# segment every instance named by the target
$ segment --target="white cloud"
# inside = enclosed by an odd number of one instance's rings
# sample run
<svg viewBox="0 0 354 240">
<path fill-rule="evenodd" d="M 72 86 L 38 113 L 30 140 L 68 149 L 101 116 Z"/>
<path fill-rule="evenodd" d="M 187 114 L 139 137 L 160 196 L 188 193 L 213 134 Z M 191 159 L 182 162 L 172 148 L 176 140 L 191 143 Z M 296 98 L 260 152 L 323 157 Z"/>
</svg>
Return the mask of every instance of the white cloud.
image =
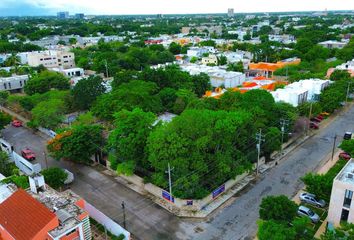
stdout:
<svg viewBox="0 0 354 240">
<path fill-rule="evenodd" d="M 199 0 L 112 0 L 0 0 L 0 8 L 12 3 L 21 3 L 31 4 L 32 6 L 56 10 L 78 11 L 93 14 L 152 14 L 161 13 L 165 14 L 176 13 L 209 13 L 226 12 L 227 8 L 234 8 L 236 12 L 264 12 L 289 11 L 323 10 L 327 8 L 329 10 L 350 10 L 354 9 L 354 0 L 299 0 L 295 1 L 273 0 L 231 0 L 219 0 L 215 1 Z"/>
</svg>

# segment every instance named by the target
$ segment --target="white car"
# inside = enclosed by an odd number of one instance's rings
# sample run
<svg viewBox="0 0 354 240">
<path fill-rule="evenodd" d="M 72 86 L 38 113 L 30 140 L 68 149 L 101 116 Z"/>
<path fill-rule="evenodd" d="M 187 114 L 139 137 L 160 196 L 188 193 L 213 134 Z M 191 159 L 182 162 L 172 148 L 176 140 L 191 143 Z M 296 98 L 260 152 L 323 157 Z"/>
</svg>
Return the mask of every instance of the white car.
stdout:
<svg viewBox="0 0 354 240">
<path fill-rule="evenodd" d="M 308 193 L 304 192 L 299 196 L 301 201 L 302 202 L 310 204 L 321 208 L 325 207 L 326 203 L 325 201 L 321 199 L 317 199 L 315 195 L 313 194 Z"/>
<path fill-rule="evenodd" d="M 318 215 L 315 213 L 310 209 L 304 206 L 299 206 L 298 210 L 297 212 L 299 216 L 304 216 L 310 218 L 310 220 L 314 223 L 315 223 L 319 222 L 320 218 L 319 215 Z"/>
</svg>

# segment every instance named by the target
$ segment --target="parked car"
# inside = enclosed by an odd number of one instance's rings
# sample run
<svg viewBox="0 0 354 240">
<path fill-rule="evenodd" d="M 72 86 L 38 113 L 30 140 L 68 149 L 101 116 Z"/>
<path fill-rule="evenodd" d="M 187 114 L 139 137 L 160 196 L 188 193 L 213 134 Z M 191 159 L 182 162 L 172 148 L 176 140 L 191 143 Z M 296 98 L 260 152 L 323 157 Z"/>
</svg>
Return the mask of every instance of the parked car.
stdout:
<svg viewBox="0 0 354 240">
<path fill-rule="evenodd" d="M 324 118 L 323 116 L 319 114 L 320 115 L 318 115 L 315 117 L 321 120 L 325 119 Z"/>
<path fill-rule="evenodd" d="M 319 129 L 319 128 L 318 124 L 314 122 L 310 122 L 310 128 L 315 129 Z"/>
<path fill-rule="evenodd" d="M 12 122 L 12 126 L 17 127 L 21 127 L 22 126 L 22 122 L 18 120 L 13 120 Z"/>
<path fill-rule="evenodd" d="M 314 205 L 318 207 L 325 207 L 326 203 L 325 201 L 321 199 L 322 200 L 317 199 L 315 195 L 313 194 L 308 193 L 304 192 L 305 193 L 300 194 L 300 198 L 301 202 L 304 202 L 309 204 Z"/>
<path fill-rule="evenodd" d="M 31 150 L 28 148 L 24 148 L 26 149 L 21 150 L 21 153 L 22 157 L 29 161 L 31 161 L 35 160 L 36 156 L 35 158 L 35 153 Z"/>
<path fill-rule="evenodd" d="M 320 123 L 322 120 L 316 117 L 314 117 L 310 119 L 311 121 L 315 122 Z"/>
<path fill-rule="evenodd" d="M 319 222 L 320 218 L 319 216 L 310 209 L 304 206 L 299 206 L 298 210 L 297 212 L 299 216 L 304 216 L 310 218 L 310 220 L 314 223 L 315 223 Z"/>
<path fill-rule="evenodd" d="M 341 152 L 339 155 L 339 158 L 349 161 L 348 160 L 352 159 L 351 158 L 350 154 L 349 154 L 345 152 Z"/>
<path fill-rule="evenodd" d="M 352 132 L 345 132 L 345 133 L 343 137 L 344 140 L 350 140 L 352 137 Z"/>
</svg>

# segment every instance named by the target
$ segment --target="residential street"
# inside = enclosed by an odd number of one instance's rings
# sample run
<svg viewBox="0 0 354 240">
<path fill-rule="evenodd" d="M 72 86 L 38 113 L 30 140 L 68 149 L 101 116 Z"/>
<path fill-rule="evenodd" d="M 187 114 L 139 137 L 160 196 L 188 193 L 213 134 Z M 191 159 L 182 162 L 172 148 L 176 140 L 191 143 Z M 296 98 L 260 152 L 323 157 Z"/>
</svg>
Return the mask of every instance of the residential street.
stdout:
<svg viewBox="0 0 354 240">
<path fill-rule="evenodd" d="M 80 195 L 118 223 L 122 224 L 123 218 L 121 207 L 122 200 L 126 203 L 127 229 L 140 239 L 198 239 L 202 240 L 209 239 L 253 239 L 256 229 L 256 222 L 258 218 L 258 208 L 263 196 L 284 194 L 290 197 L 294 195 L 302 186 L 300 179 L 305 173 L 310 172 L 319 166 L 321 162 L 327 161 L 331 155 L 334 134 L 338 135 L 337 141 L 339 142 L 345 131 L 354 131 L 354 106 L 349 111 L 341 115 L 333 122 L 291 153 L 277 166 L 264 174 L 254 185 L 249 187 L 241 196 L 237 197 L 235 201 L 224 208 L 219 212 L 214 213 L 212 217 L 206 221 L 179 218 L 174 216 L 155 204 L 117 182 L 114 178 L 102 173 L 103 169 L 94 169 L 90 167 L 73 164 L 69 162 L 57 161 L 49 158 L 48 166 L 60 166 L 68 169 L 75 174 L 75 182 L 71 185 L 71 189 Z M 14 145 L 15 151 L 19 152 L 23 147 L 29 147 L 37 154 L 38 160 L 45 169 L 45 164 L 43 152 L 45 147 L 45 139 L 24 128 L 15 128 L 10 126 L 3 131 L 3 137 Z"/>
</svg>

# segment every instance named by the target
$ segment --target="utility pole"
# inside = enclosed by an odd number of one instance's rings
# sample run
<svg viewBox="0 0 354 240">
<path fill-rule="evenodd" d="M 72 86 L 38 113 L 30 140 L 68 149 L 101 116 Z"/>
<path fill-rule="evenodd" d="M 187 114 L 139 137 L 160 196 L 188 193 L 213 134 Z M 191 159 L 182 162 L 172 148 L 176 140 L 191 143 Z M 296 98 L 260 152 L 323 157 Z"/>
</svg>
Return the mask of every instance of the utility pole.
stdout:
<svg viewBox="0 0 354 240">
<path fill-rule="evenodd" d="M 258 177 L 259 173 L 259 168 L 260 162 L 259 164 L 260 158 L 261 142 L 262 142 L 266 141 L 264 140 L 264 136 L 262 135 L 262 131 L 260 128 L 259 133 L 256 133 L 256 139 L 258 142 L 256 146 L 257 148 L 257 161 L 256 174 Z"/>
<path fill-rule="evenodd" d="M 349 97 L 350 89 L 351 82 L 348 82 L 347 93 L 346 94 L 346 98 L 345 102 L 347 103 Z"/>
<path fill-rule="evenodd" d="M 122 201 L 121 205 L 123 212 L 123 224 L 125 230 L 126 228 L 126 222 L 125 207 L 125 203 L 126 202 Z"/>
<path fill-rule="evenodd" d="M 332 157 L 331 158 L 333 162 L 335 147 L 336 149 L 336 142 L 337 136 L 335 133 L 334 138 L 334 139 L 332 151 Z"/>
<path fill-rule="evenodd" d="M 283 119 L 280 120 L 281 128 L 281 153 L 283 149 L 284 134 L 285 132 L 285 127 L 287 127 L 289 123 L 289 120 Z"/>
<path fill-rule="evenodd" d="M 174 169 L 172 168 L 171 170 L 170 166 L 170 163 L 168 163 L 168 169 L 167 171 L 169 179 L 169 189 L 170 199 L 169 199 L 172 203 L 172 186 L 171 175 L 171 171 Z"/>
<path fill-rule="evenodd" d="M 311 101 L 310 103 L 309 118 L 308 116 L 309 122 L 307 128 L 307 134 L 306 135 L 310 134 L 309 133 L 311 122 L 312 111 L 313 105 L 313 101 Z"/>
<path fill-rule="evenodd" d="M 46 167 L 47 170 L 48 168 L 48 163 L 47 154 L 45 150 L 43 153 L 45 161 Z"/>
</svg>

